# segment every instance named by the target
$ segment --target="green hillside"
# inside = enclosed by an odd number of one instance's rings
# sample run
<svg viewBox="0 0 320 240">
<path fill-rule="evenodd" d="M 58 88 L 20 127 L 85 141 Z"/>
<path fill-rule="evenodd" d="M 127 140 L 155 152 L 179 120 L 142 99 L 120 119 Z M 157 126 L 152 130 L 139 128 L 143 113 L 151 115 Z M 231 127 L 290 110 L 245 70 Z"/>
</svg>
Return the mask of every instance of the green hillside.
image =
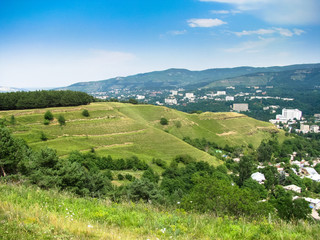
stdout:
<svg viewBox="0 0 320 240">
<path fill-rule="evenodd" d="M 108 239 L 216 239 L 319 239 L 319 224 L 306 222 L 288 223 L 279 220 L 262 218 L 258 221 L 251 221 L 243 218 L 235 219 L 227 216 L 217 217 L 209 213 L 203 214 L 192 212 L 187 213 L 177 206 L 170 208 L 159 207 L 146 203 L 138 203 L 126 202 L 119 204 L 102 199 L 80 198 L 67 193 L 63 193 L 52 190 L 48 191 L 42 190 L 35 187 L 27 187 L 0 183 L 0 238 L 5 240 L 14 239 Z"/>
<path fill-rule="evenodd" d="M 288 75 L 284 72 L 292 72 L 291 76 L 295 76 L 295 71 L 307 71 L 317 69 L 319 69 L 320 64 L 303 64 L 299 65 L 292 65 L 280 67 L 245 67 L 209 69 L 201 71 L 192 71 L 185 69 L 170 69 L 162 71 L 158 71 L 143 73 L 125 77 L 118 77 L 100 81 L 80 82 L 58 89 L 88 92 L 103 92 L 108 91 L 111 89 L 128 89 L 132 90 L 141 89 L 149 90 L 162 89 L 169 89 L 184 88 L 193 90 L 200 87 L 211 86 L 219 86 L 221 87 L 233 85 L 243 86 L 252 85 L 264 85 L 266 80 L 271 78 L 260 78 L 261 74 L 266 74 L 269 76 L 278 76 L 276 73 L 281 73 L 279 78 L 277 78 L 277 82 L 286 84 Z"/>
<path fill-rule="evenodd" d="M 93 148 L 98 155 L 110 155 L 115 158 L 128 157 L 135 155 L 148 162 L 155 158 L 161 158 L 167 162 L 179 154 L 188 154 L 199 160 L 207 161 L 213 164 L 218 164 L 217 160 L 212 156 L 191 146 L 183 141 L 183 137 L 198 138 L 205 138 L 209 141 L 214 142 L 223 147 L 227 144 L 231 146 L 238 146 L 252 144 L 257 147 L 262 139 L 270 137 L 272 132 L 277 132 L 276 128 L 271 124 L 259 121 L 237 113 L 215 113 L 189 114 L 164 107 L 149 105 L 136 105 L 120 103 L 94 103 L 84 106 L 26 110 L 4 111 L 0 112 L 0 117 L 9 120 L 13 114 L 16 121 L 15 125 L 9 125 L 14 135 L 23 138 L 32 148 L 37 150 L 45 146 L 56 149 L 59 156 L 64 156 L 74 150 L 89 151 Z M 44 114 L 47 110 L 51 111 L 55 118 L 49 125 L 44 125 Z M 57 121 L 58 115 L 63 115 L 66 120 L 66 126 L 60 126 Z M 163 117 L 169 120 L 169 124 L 164 126 L 158 121 Z M 81 114 L 84 108 L 90 112 L 90 117 L 85 117 Z M 47 137 L 47 141 L 41 141 L 42 132 Z"/>
</svg>

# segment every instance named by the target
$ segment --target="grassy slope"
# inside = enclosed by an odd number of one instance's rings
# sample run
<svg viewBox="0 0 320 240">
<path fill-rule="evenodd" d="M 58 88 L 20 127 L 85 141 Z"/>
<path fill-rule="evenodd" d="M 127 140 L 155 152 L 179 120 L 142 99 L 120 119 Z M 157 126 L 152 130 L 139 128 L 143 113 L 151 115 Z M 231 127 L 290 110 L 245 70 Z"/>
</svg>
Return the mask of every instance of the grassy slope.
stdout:
<svg viewBox="0 0 320 240">
<path fill-rule="evenodd" d="M 185 143 L 182 138 L 188 136 L 192 138 L 206 138 L 221 145 L 229 144 L 233 146 L 251 143 L 257 147 L 262 139 L 270 136 L 270 131 L 276 130 L 271 124 L 255 120 L 236 113 L 218 113 L 188 114 L 164 107 L 158 107 L 150 105 L 135 105 L 119 103 L 95 103 L 85 106 L 54 108 L 49 109 L 57 119 L 61 113 L 67 121 L 67 125 L 63 127 L 59 126 L 55 119 L 48 127 L 43 124 L 43 114 L 48 109 L 42 109 L 11 111 L 0 111 L 0 116 L 9 119 L 11 115 L 15 116 L 17 123 L 12 128 L 14 135 L 21 137 L 33 148 L 38 149 L 44 146 L 55 148 L 60 156 L 66 155 L 73 150 L 88 151 L 94 147 L 97 153 L 103 155 L 109 154 L 113 157 L 126 157 L 135 155 L 148 162 L 154 157 L 163 159 L 167 161 L 179 154 L 188 154 L 200 160 L 208 161 L 214 164 L 219 164 L 215 158 Z M 159 120 L 162 116 L 169 120 L 169 126 L 160 125 Z M 86 118 L 81 115 L 83 109 L 89 109 L 90 117 Z M 40 140 L 41 131 L 46 134 L 49 140 L 44 142 Z M 178 129 L 175 125 L 177 121 L 181 121 L 182 127 Z"/>
<path fill-rule="evenodd" d="M 5 240 L 14 239 L 320 239 L 320 225 L 303 222 L 296 224 L 264 219 L 257 222 L 243 219 L 236 220 L 225 217 L 217 217 L 207 214 L 187 213 L 182 209 L 172 209 L 158 208 L 149 204 L 137 203 L 124 203 L 120 204 L 112 203 L 106 200 L 78 198 L 66 193 L 59 193 L 53 190 L 47 191 L 31 187 L 17 186 L 0 183 L 0 238 Z"/>
</svg>

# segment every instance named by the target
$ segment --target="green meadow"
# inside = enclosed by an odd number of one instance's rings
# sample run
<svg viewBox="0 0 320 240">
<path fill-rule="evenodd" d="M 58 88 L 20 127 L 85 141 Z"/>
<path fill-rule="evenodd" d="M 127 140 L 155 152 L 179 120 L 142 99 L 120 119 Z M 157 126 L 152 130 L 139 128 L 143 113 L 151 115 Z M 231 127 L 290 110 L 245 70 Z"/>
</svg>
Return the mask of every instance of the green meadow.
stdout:
<svg viewBox="0 0 320 240">
<path fill-rule="evenodd" d="M 222 146 L 227 144 L 231 146 L 239 146 L 251 144 L 256 147 L 260 144 L 261 140 L 270 137 L 272 133 L 278 132 L 279 138 L 283 138 L 284 134 L 276 129 L 272 124 L 259 121 L 237 113 L 215 113 L 189 114 L 171 109 L 166 107 L 149 105 L 138 105 L 108 102 L 109 103 L 93 103 L 84 106 L 21 110 L 5 111 L 0 111 L 0 118 L 4 118 L 9 121 L 12 115 L 15 116 L 16 124 L 9 124 L 14 136 L 23 138 L 33 149 L 38 150 L 46 146 L 55 149 L 59 156 L 65 156 L 75 150 L 85 152 L 94 149 L 97 154 L 103 156 L 110 155 L 114 158 L 136 156 L 149 163 L 154 158 L 160 158 L 168 162 L 178 154 L 188 154 L 198 160 L 207 161 L 214 165 L 220 164 L 216 158 L 191 146 L 183 141 L 183 137 L 198 138 L 205 138 Z M 44 114 L 47 110 L 51 111 L 55 118 L 49 125 L 44 125 Z M 66 126 L 60 126 L 57 120 L 59 115 L 63 115 L 66 120 Z M 159 120 L 163 117 L 169 121 L 168 125 L 161 125 Z M 82 112 L 85 108 L 89 111 L 90 117 L 82 117 Z M 40 140 L 42 132 L 47 137 L 47 141 Z"/>
</svg>

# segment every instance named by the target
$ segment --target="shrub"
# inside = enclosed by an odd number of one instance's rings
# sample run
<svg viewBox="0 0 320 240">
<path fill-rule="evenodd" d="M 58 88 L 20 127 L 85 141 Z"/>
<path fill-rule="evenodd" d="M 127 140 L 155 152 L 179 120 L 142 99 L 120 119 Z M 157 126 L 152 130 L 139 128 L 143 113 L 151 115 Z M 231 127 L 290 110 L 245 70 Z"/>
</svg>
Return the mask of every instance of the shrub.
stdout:
<svg viewBox="0 0 320 240">
<path fill-rule="evenodd" d="M 176 121 L 175 124 L 175 125 L 177 128 L 181 128 L 182 125 L 180 121 Z"/>
<path fill-rule="evenodd" d="M 48 110 L 44 115 L 44 119 L 49 120 L 50 121 L 54 119 L 53 114 Z"/>
<path fill-rule="evenodd" d="M 118 174 L 117 178 L 118 176 L 118 180 L 123 180 L 124 178 L 125 177 L 121 174 Z"/>
<path fill-rule="evenodd" d="M 82 115 L 85 117 L 89 117 L 90 115 L 88 110 L 86 109 L 85 108 L 82 112 Z"/>
<path fill-rule="evenodd" d="M 43 141 L 47 141 L 48 139 L 46 135 L 42 132 L 41 131 L 40 139 Z"/>
<path fill-rule="evenodd" d="M 16 120 L 14 115 L 11 115 L 10 119 L 10 123 L 13 125 L 15 125 L 16 121 Z"/>
<path fill-rule="evenodd" d="M 168 125 L 168 120 L 165 118 L 161 118 L 160 120 L 160 124 L 163 125 Z"/>
<path fill-rule="evenodd" d="M 46 119 L 44 121 L 44 125 L 49 125 L 50 124 L 50 120 Z"/>
<path fill-rule="evenodd" d="M 127 180 L 132 181 L 134 179 L 132 175 L 130 174 L 126 174 L 125 177 Z"/>
<path fill-rule="evenodd" d="M 66 123 L 65 119 L 61 114 L 58 119 L 58 121 L 60 125 L 61 126 L 66 125 Z"/>
</svg>

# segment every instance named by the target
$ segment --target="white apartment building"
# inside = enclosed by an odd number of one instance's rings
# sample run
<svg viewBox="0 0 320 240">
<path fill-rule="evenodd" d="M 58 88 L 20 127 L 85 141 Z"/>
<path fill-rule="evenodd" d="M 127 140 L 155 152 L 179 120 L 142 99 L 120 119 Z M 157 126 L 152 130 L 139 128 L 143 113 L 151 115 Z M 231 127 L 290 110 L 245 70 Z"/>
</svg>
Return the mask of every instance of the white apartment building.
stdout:
<svg viewBox="0 0 320 240">
<path fill-rule="evenodd" d="M 226 99 L 224 100 L 229 101 L 234 101 L 234 97 L 232 96 L 226 96 Z"/>
<path fill-rule="evenodd" d="M 218 96 L 225 95 L 226 95 L 226 91 L 217 91 L 216 95 Z"/>
<path fill-rule="evenodd" d="M 177 99 L 173 97 L 170 97 L 165 99 L 165 104 L 172 105 L 177 105 Z"/>
<path fill-rule="evenodd" d="M 276 115 L 276 120 L 280 122 L 286 122 L 290 120 L 295 120 L 293 119 L 301 120 L 302 114 L 302 112 L 300 110 L 296 109 L 288 109 L 284 108 L 283 110 L 282 108 L 282 114 L 280 115 Z"/>
<path fill-rule="evenodd" d="M 236 111 L 240 112 L 243 111 L 249 111 L 248 104 L 246 103 L 234 103 L 233 106 L 233 110 Z"/>
</svg>

